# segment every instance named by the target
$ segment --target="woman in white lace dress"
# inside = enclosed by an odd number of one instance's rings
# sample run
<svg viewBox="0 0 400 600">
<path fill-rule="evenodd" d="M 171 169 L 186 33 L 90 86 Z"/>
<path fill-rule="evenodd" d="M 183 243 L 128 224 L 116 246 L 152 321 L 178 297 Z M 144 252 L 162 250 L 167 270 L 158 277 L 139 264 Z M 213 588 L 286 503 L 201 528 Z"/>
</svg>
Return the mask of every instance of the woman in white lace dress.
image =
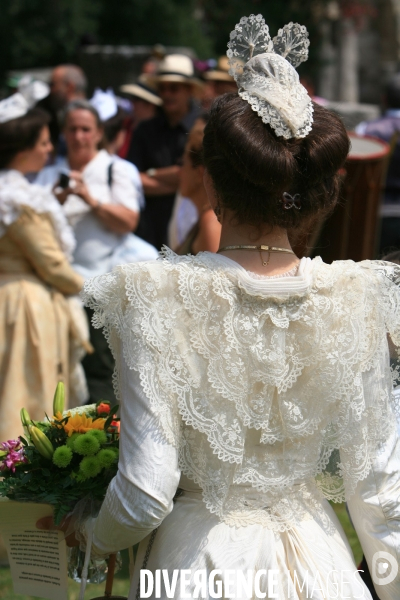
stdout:
<svg viewBox="0 0 400 600">
<path fill-rule="evenodd" d="M 327 499 L 346 501 L 382 600 L 400 598 L 398 559 L 400 555 L 399 446 L 391 401 L 392 379 L 387 338 L 400 345 L 399 267 L 388 263 L 344 261 L 326 265 L 319 259 L 298 258 L 292 253 L 286 232 L 335 207 L 339 188 L 338 171 L 347 156 L 348 138 L 338 117 L 311 103 L 292 65 L 305 58 L 308 44 L 304 29 L 291 23 L 272 41 L 261 16 L 242 19 L 231 36 L 229 55 L 240 95 L 225 95 L 214 103 L 204 137 L 205 182 L 211 203 L 223 226 L 219 253 L 180 257 L 166 250 L 162 260 L 123 267 L 86 284 L 85 300 L 96 312 L 95 325 L 104 327 L 117 361 L 117 381 L 121 404 L 121 452 L 118 476 L 111 483 L 98 518 L 85 524 L 97 553 L 106 554 L 141 541 L 128 600 L 139 598 L 231 597 L 244 598 L 371 598 L 358 573 L 348 542 Z M 246 64 L 242 72 L 234 68 L 236 56 Z"/>
</svg>

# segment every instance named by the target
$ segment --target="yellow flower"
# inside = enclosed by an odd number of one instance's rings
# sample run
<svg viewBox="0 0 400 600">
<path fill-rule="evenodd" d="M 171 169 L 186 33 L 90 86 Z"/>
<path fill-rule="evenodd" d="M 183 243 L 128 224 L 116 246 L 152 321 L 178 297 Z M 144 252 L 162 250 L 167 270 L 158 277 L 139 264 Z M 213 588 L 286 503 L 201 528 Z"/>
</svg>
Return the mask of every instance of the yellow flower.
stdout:
<svg viewBox="0 0 400 600">
<path fill-rule="evenodd" d="M 55 416 L 56 419 L 60 421 L 67 416 L 69 417 L 68 422 L 63 425 L 64 430 L 65 430 L 69 437 L 71 437 L 73 433 L 85 433 L 93 429 L 103 430 L 106 419 L 102 418 L 98 418 L 94 420 L 90 417 L 83 414 L 82 415 L 76 414 L 72 416 L 69 411 L 64 417 L 59 411 Z"/>
</svg>

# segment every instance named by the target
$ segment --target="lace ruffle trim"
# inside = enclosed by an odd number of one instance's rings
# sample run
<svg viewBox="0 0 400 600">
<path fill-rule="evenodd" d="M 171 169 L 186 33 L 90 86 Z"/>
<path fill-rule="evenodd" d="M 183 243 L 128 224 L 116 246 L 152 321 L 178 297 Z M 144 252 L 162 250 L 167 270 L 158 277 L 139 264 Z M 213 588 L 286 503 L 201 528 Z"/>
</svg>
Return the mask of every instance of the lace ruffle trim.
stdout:
<svg viewBox="0 0 400 600">
<path fill-rule="evenodd" d="M 366 477 L 380 446 L 393 426 L 386 332 L 388 323 L 398 322 L 399 306 L 398 291 L 388 275 L 392 268 L 371 263 L 337 263 L 331 266 L 315 261 L 309 292 L 302 297 L 280 299 L 248 295 L 216 259 L 206 253 L 197 257 L 179 257 L 168 251 L 163 262 L 125 266 L 112 273 L 86 283 L 84 295 L 85 303 L 95 310 L 94 326 L 103 327 L 112 348 L 118 348 L 118 338 L 122 339 L 125 360 L 130 368 L 138 371 L 143 389 L 158 414 L 163 433 L 169 442 L 179 447 L 180 465 L 183 472 L 201 486 L 207 507 L 226 521 L 239 524 L 250 521 L 281 530 L 314 513 L 322 495 L 336 501 L 342 501 L 353 493 L 358 481 Z"/>
</svg>

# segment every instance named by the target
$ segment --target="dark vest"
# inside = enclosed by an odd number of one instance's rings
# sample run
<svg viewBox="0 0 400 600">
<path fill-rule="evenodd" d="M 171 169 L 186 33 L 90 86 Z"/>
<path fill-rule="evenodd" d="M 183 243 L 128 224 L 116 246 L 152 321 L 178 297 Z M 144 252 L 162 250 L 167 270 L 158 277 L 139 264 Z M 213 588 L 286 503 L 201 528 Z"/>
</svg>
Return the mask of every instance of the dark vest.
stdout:
<svg viewBox="0 0 400 600">
<path fill-rule="evenodd" d="M 397 131 L 399 132 L 399 137 L 397 141 L 396 147 L 391 159 L 387 175 L 386 184 L 386 191 L 390 194 L 400 194 L 400 117 L 385 116 L 367 124 L 365 135 L 376 137 L 390 143 L 393 134 Z"/>
</svg>

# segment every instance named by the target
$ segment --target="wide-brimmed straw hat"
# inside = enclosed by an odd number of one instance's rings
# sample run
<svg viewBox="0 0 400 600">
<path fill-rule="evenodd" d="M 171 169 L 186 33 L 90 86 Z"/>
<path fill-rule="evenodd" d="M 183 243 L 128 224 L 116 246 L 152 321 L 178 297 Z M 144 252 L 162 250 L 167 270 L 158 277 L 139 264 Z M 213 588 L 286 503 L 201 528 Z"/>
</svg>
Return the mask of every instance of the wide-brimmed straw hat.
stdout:
<svg viewBox="0 0 400 600">
<path fill-rule="evenodd" d="M 216 69 L 211 70 L 206 72 L 203 76 L 205 80 L 212 81 L 224 81 L 233 82 L 234 78 L 229 74 L 229 64 L 227 56 L 221 56 L 218 60 Z"/>
<path fill-rule="evenodd" d="M 162 99 L 159 96 L 156 91 L 141 81 L 139 80 L 135 83 L 125 84 L 120 87 L 120 91 L 125 94 L 135 97 L 148 102 L 156 106 L 161 106 L 163 103 Z"/>
<path fill-rule="evenodd" d="M 183 83 L 201 88 L 204 86 L 201 81 L 195 77 L 194 69 L 192 61 L 188 56 L 179 54 L 172 54 L 166 56 L 159 64 L 157 71 L 154 75 L 147 76 L 149 81 L 157 85 L 162 82 Z"/>
</svg>

